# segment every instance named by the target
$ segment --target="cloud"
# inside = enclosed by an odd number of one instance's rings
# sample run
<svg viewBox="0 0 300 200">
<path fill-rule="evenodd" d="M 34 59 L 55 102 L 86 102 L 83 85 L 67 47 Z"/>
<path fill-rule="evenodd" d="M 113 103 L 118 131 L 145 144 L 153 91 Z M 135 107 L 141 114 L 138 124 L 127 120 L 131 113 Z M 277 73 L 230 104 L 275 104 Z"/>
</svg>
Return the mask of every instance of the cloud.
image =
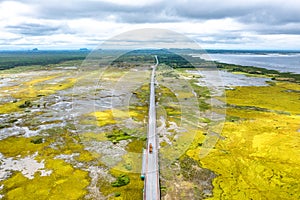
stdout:
<svg viewBox="0 0 300 200">
<path fill-rule="evenodd" d="M 91 0 L 70 2 L 72 1 L 60 1 L 56 0 L 45 2 L 33 0 L 25 0 L 25 2 L 34 5 L 36 9 L 36 13 L 37 17 L 45 19 L 64 20 L 70 20 L 86 18 L 91 18 L 96 20 L 132 24 L 141 24 L 146 23 L 153 24 L 157 23 L 182 22 L 192 21 L 197 22 L 204 22 L 208 20 L 213 20 L 230 18 L 248 26 L 246 30 L 259 33 L 282 34 L 299 34 L 298 28 L 300 23 L 300 2 L 291 0 L 254 0 L 246 2 L 235 0 L 229 0 L 225 1 L 213 0 L 208 1 L 204 0 L 191 0 L 157 1 L 132 1 L 133 3 L 121 1 L 101 1 Z"/>
<path fill-rule="evenodd" d="M 16 25 L 11 25 L 4 27 L 10 31 L 10 32 L 27 36 L 38 36 L 47 35 L 47 36 L 60 33 L 66 33 L 64 34 L 73 33 L 65 26 L 58 26 L 42 24 L 30 23 L 24 23 Z"/>
<path fill-rule="evenodd" d="M 23 12 L 31 8 L 31 16 L 46 19 L 50 19 L 63 20 L 85 18 L 91 18 L 99 20 L 110 20 L 125 23 L 148 23 L 171 22 L 177 22 L 189 20 L 197 20 L 195 21 L 229 18 L 233 18 L 243 23 L 274 24 L 283 24 L 300 22 L 300 2 L 292 0 L 254 0 L 250 1 L 228 0 L 224 1 L 214 0 L 177 0 L 169 1 L 165 0 L 123 1 L 115 1 L 117 0 L 108 1 L 90 0 L 80 1 L 64 0 L 66 1 L 56 0 L 41 1 L 35 0 L 19 0 L 18 2 L 14 1 L 4 1 L 3 5 L 9 6 L 15 4 L 23 9 L 16 9 L 11 12 Z"/>
<path fill-rule="evenodd" d="M 231 0 L 222 1 L 216 0 L 190 0 L 158 1 L 140 1 L 143 3 L 133 3 L 121 4 L 116 1 L 97 1 L 93 0 L 79 1 L 73 1 L 69 0 L 63 1 L 53 0 L 48 2 L 33 0 L 22 0 L 27 4 L 35 6 L 37 13 L 40 18 L 53 19 L 71 19 L 80 18 L 109 19 L 109 16 L 114 16 L 114 20 L 121 22 L 132 23 L 151 23 L 177 21 L 192 20 L 206 20 L 228 18 L 234 18 L 242 22 L 267 24 L 300 22 L 300 2 L 292 0 L 254 0 L 246 2 L 245 1 Z"/>
<path fill-rule="evenodd" d="M 15 1 L 0 1 L 0 44 L 14 44 L 18 43 L 26 45 L 31 43 L 38 44 L 65 44 L 72 43 L 85 44 L 94 44 L 118 33 L 136 28 L 165 28 L 183 33 L 204 44 L 211 45 L 212 49 L 219 44 L 238 47 L 247 45 L 251 47 L 262 44 L 262 38 L 270 38 L 269 42 L 283 34 L 290 40 L 300 37 L 300 2 L 293 0 L 254 0 L 250 1 L 228 0 L 224 1 L 214 0 L 175 0 L 171 1 L 163 0 L 81 0 L 74 1 L 70 0 L 21 0 Z M 300 48 L 300 44 L 288 42 L 285 48 Z M 285 44 L 280 42 L 279 47 Z"/>
<path fill-rule="evenodd" d="M 256 30 L 254 31 L 258 34 L 265 34 L 274 35 L 279 34 L 277 35 L 283 34 L 296 35 L 300 35 L 300 23 L 289 23 L 285 24 L 281 24 L 283 25 L 278 24 L 272 25 L 267 25 L 269 26 L 258 24 L 250 25 L 248 28 L 248 30 Z"/>
</svg>

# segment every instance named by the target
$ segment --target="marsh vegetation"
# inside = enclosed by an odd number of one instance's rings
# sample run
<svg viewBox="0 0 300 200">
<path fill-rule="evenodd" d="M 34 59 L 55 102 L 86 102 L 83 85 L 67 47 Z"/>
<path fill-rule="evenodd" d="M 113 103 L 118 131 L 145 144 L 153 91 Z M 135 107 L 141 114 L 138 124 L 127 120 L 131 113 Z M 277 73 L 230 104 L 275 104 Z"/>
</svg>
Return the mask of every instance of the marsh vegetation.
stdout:
<svg viewBox="0 0 300 200">
<path fill-rule="evenodd" d="M 265 85 L 229 86 L 222 95 L 203 83 L 204 77 L 195 72 L 212 69 L 214 63 L 191 57 L 193 66 L 184 58 L 162 50 L 154 52 L 150 51 L 131 52 L 119 58 L 107 68 L 96 66 L 82 68 L 80 59 L 84 53 L 59 56 L 52 61 L 28 63 L 25 58 L 15 65 L 13 59 L 10 69 L 0 70 L 0 186 L 0 194 L 3 199 L 142 199 L 143 183 L 140 177 L 142 161 L 142 152 L 146 142 L 149 89 L 150 66 L 155 62 L 153 55 L 157 53 L 160 63 L 157 73 L 156 93 L 157 111 L 157 121 L 160 150 L 161 193 L 163 199 L 277 199 L 299 199 L 299 139 L 300 89 L 298 75 L 282 73 L 255 68 L 247 68 L 219 63 L 219 69 L 244 75 L 255 81 L 256 77 L 271 78 Z M 206 156 L 200 158 L 200 152 L 207 147 L 205 142 L 211 130 L 217 130 L 221 123 L 219 117 L 224 116 L 223 131 L 215 134 L 219 140 Z M 194 110 L 198 110 L 199 117 L 195 119 Z M 42 53 L 40 59 L 45 60 Z"/>
</svg>

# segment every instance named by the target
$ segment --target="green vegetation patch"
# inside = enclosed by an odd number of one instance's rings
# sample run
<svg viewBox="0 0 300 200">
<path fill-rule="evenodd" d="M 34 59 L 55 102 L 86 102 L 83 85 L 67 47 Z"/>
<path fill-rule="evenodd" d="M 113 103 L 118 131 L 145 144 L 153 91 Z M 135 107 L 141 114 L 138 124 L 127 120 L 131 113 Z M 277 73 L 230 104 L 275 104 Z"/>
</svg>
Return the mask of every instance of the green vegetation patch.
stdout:
<svg viewBox="0 0 300 200">
<path fill-rule="evenodd" d="M 126 140 L 131 139 L 136 137 L 132 135 L 136 133 L 136 130 L 128 129 L 114 129 L 110 132 L 106 133 L 106 138 L 107 136 L 108 140 L 112 141 L 113 143 L 117 143 L 122 140 Z"/>
<path fill-rule="evenodd" d="M 42 142 L 44 141 L 43 138 L 37 137 L 39 138 L 35 138 L 31 140 L 31 143 L 38 144 L 44 143 Z"/>
<path fill-rule="evenodd" d="M 120 174 L 122 175 L 118 176 L 116 181 L 112 183 L 112 186 L 115 187 L 121 187 L 126 185 L 129 184 L 130 180 L 129 176 L 125 174 Z"/>
<path fill-rule="evenodd" d="M 118 177 L 123 177 L 125 182 L 129 182 L 127 184 L 120 187 L 113 187 L 112 185 L 115 181 L 111 182 L 104 178 L 100 178 L 98 181 L 98 185 L 102 194 L 110 199 L 121 199 L 125 200 L 142 199 L 143 197 L 143 189 L 144 183 L 140 178 L 140 174 L 138 173 L 126 173 L 112 169 L 113 170 L 110 170 L 111 174 L 118 179 Z M 116 196 L 117 193 L 117 198 Z"/>
</svg>

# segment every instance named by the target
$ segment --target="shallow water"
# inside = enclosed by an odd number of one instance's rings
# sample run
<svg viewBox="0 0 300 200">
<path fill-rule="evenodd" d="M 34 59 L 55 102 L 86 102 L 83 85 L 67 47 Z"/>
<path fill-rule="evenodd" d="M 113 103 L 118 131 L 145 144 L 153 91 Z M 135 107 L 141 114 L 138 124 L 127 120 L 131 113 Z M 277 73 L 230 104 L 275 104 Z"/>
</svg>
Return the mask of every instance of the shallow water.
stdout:
<svg viewBox="0 0 300 200">
<path fill-rule="evenodd" d="M 228 54 L 209 54 L 209 55 L 213 61 L 214 60 L 227 63 L 235 64 L 247 66 L 253 66 L 260 67 L 268 69 L 276 70 L 282 72 L 287 72 L 300 73 L 300 54 L 230 54 L 226 53 Z"/>
<path fill-rule="evenodd" d="M 199 79 L 200 85 L 207 86 L 221 87 L 222 86 L 226 87 L 243 86 L 265 86 L 267 85 L 266 81 L 270 81 L 272 79 L 268 78 L 248 77 L 248 76 L 241 74 L 235 74 L 225 71 L 201 70 L 203 71 L 191 72 L 194 73 L 199 74 L 202 78 Z"/>
</svg>

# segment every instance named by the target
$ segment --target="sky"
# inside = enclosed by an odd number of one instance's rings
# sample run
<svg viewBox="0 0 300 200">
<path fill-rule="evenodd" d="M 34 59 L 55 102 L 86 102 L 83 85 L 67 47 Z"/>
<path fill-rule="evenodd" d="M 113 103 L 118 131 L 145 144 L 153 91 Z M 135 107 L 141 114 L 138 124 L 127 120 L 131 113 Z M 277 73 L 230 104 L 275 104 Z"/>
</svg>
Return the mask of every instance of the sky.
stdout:
<svg viewBox="0 0 300 200">
<path fill-rule="evenodd" d="M 12 1 L 0 0 L 0 50 L 29 49 L 35 48 L 44 49 L 64 49 L 95 48 L 102 42 L 114 36 L 127 31 L 143 28 L 161 28 L 177 32 L 186 36 L 197 42 L 202 48 L 209 49 L 267 49 L 290 50 L 300 50 L 300 0 L 294 0 L 177 0 L 20 0 Z"/>
</svg>

